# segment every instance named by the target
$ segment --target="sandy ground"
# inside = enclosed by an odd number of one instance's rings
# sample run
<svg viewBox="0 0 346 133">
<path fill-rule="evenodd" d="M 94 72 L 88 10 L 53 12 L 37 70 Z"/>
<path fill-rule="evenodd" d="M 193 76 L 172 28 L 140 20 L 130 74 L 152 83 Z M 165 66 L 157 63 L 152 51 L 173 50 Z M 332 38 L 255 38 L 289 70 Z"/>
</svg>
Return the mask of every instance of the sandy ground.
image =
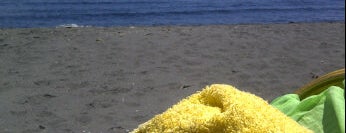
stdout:
<svg viewBox="0 0 346 133">
<path fill-rule="evenodd" d="M 241 90 L 250 92 L 259 96 L 268 101 L 278 96 L 292 92 L 306 83 L 319 76 L 334 70 L 345 67 L 345 23 L 312 23 L 294 24 L 246 25 L 185 26 L 148 27 L 78 28 L 5 29 L 0 29 L 0 133 L 35 133 L 39 132 L 48 133 L 58 133 L 67 132 L 82 133 L 86 132 L 97 133 L 115 132 L 117 133 L 128 132 L 185 97 L 213 83 L 224 83 L 233 85 Z"/>
</svg>

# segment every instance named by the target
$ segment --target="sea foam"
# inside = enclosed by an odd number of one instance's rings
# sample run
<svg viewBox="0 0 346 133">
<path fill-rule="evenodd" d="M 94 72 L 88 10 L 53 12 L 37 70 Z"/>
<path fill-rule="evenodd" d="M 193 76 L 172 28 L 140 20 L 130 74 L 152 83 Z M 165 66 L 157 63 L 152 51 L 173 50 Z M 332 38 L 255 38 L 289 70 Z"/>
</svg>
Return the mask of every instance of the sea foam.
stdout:
<svg viewBox="0 0 346 133">
<path fill-rule="evenodd" d="M 71 24 L 64 24 L 56 26 L 59 28 L 60 27 L 66 28 L 70 28 L 83 27 L 90 27 L 92 26 L 85 25 Z"/>
</svg>

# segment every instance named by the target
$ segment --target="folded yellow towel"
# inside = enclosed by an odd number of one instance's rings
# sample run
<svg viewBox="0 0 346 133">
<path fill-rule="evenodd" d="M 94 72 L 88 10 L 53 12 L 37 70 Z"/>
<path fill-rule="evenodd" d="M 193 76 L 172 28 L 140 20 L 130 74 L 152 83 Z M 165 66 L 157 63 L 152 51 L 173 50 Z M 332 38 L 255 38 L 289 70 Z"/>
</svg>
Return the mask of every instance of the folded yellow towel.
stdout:
<svg viewBox="0 0 346 133">
<path fill-rule="evenodd" d="M 301 126 L 293 120 L 274 108 L 261 98 L 249 93 L 240 91 L 231 86 L 222 84 L 215 84 L 208 87 L 208 86 L 203 90 L 192 95 L 178 103 L 161 114 L 157 115 L 150 120 L 142 124 L 131 133 L 231 133 L 235 132 L 240 133 L 308 133 L 311 131 Z"/>
</svg>

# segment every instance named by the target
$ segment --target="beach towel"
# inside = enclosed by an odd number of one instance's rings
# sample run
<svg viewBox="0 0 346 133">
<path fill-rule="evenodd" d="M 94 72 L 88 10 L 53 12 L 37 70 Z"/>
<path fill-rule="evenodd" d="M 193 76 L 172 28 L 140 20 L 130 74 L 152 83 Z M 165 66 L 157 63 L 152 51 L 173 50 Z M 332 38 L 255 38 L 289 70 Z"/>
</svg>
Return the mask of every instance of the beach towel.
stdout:
<svg viewBox="0 0 346 133">
<path fill-rule="evenodd" d="M 142 124 L 136 129 L 131 132 L 134 133 L 209 133 L 231 133 L 235 132 L 242 133 L 270 133 L 268 132 L 277 133 L 308 133 L 312 131 L 300 125 L 295 121 L 281 112 L 281 111 L 273 107 L 261 98 L 247 92 L 241 91 L 232 86 L 223 84 L 214 84 L 182 100 L 161 114 L 155 116 L 150 120 Z"/>
<path fill-rule="evenodd" d="M 271 105 L 282 111 L 282 112 L 296 121 L 300 124 L 312 130 L 316 133 L 345 133 L 345 102 L 344 91 L 345 81 L 343 81 L 343 87 L 335 86 L 331 86 L 327 89 L 321 93 L 317 95 L 313 95 L 301 100 L 298 94 L 287 94 L 283 96 L 277 98 L 272 101 Z"/>
</svg>

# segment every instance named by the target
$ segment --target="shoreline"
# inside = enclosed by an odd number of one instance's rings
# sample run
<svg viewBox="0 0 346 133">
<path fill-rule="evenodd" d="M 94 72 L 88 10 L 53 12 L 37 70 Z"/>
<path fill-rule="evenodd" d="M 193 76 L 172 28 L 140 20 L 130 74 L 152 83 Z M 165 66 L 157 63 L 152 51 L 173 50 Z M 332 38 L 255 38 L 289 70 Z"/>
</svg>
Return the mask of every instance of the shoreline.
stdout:
<svg viewBox="0 0 346 133">
<path fill-rule="evenodd" d="M 180 100 L 213 83 L 223 83 L 232 85 L 243 91 L 252 93 L 268 101 L 284 94 L 290 93 L 317 77 L 332 71 L 345 67 L 345 24 L 341 22 L 321 23 L 260 24 L 189 26 L 128 27 L 94 27 L 72 28 L 42 28 L 0 29 L 0 132 L 118 132 L 126 132 L 135 128 L 155 115 L 160 113 Z"/>
<path fill-rule="evenodd" d="M 339 21 L 325 21 L 307 22 L 286 22 L 268 23 L 247 23 L 229 24 L 189 24 L 183 25 L 185 24 L 167 25 L 128 25 L 120 26 L 122 25 L 106 26 L 97 26 L 83 25 L 73 24 L 75 23 L 69 24 L 63 24 L 55 26 L 49 27 L 13 27 L 15 28 L 7 27 L 0 27 L 0 30 L 20 29 L 37 29 L 64 28 L 119 28 L 140 27 L 144 28 L 147 27 L 147 28 L 154 27 L 191 27 L 210 26 L 225 26 L 244 25 L 278 25 L 297 24 L 320 24 L 327 23 L 325 24 L 340 23 L 345 23 L 344 19 Z"/>
</svg>

